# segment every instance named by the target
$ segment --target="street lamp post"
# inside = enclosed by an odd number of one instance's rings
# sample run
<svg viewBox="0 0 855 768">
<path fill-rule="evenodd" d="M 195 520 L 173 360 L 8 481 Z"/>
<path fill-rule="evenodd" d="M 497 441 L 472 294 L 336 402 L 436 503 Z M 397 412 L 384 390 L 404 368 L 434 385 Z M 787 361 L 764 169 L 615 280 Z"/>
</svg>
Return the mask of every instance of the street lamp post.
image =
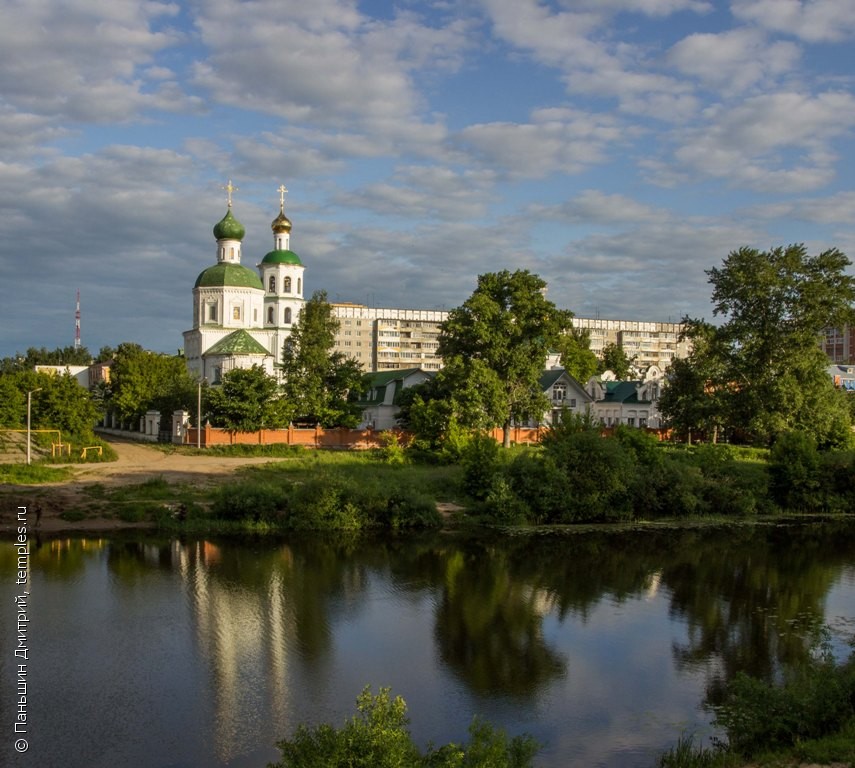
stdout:
<svg viewBox="0 0 855 768">
<path fill-rule="evenodd" d="M 27 464 L 31 465 L 31 408 L 32 394 L 41 390 L 43 388 L 36 388 L 36 389 L 28 391 L 27 396 Z"/>
<path fill-rule="evenodd" d="M 202 384 L 201 379 L 198 383 L 197 396 L 197 449 L 201 449 L 201 394 Z"/>
</svg>

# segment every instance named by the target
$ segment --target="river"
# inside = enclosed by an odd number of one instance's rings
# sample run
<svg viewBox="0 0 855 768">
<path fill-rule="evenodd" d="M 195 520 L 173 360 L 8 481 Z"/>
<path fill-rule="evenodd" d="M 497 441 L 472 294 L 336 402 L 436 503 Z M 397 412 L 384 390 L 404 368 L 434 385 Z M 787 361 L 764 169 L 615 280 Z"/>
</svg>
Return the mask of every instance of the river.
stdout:
<svg viewBox="0 0 855 768">
<path fill-rule="evenodd" d="M 0 542 L 2 654 L 0 658 L 0 764 L 37 768 L 213 768 L 261 768 L 278 756 L 274 744 L 301 723 L 340 722 L 353 713 L 356 697 L 365 685 L 388 686 L 407 701 L 413 734 L 420 744 L 464 740 L 473 715 L 482 716 L 511 734 L 530 733 L 544 746 L 534 763 L 541 767 L 647 768 L 685 731 L 706 740 L 715 735 L 707 703 L 717 700 L 724 682 L 740 669 L 769 678 L 789 666 L 804 663 L 826 631 L 836 653 L 845 654 L 855 618 L 855 524 L 829 523 L 499 535 L 450 532 L 402 537 L 354 538 L 323 537 L 171 539 L 138 532 L 107 538 L 47 538 L 31 541 L 27 641 L 27 753 L 14 755 L 15 670 L 15 551 L 10 541 Z"/>
</svg>

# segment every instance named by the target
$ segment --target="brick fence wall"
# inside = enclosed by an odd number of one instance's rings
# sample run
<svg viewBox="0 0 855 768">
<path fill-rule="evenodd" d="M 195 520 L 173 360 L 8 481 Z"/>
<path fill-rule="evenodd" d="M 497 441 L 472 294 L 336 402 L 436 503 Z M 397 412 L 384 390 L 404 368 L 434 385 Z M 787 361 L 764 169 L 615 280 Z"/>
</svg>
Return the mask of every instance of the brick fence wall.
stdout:
<svg viewBox="0 0 855 768">
<path fill-rule="evenodd" d="M 255 432 L 235 432 L 207 425 L 202 428 L 200 446 L 205 447 L 221 445 L 271 445 L 280 444 L 319 448 L 366 449 L 382 447 L 381 432 L 373 430 L 325 429 L 320 427 L 305 429 L 291 427 L 286 429 L 266 429 Z M 542 430 L 537 428 L 516 427 L 511 430 L 511 440 L 515 443 L 538 443 Z M 197 445 L 197 429 L 189 426 L 184 432 L 184 444 Z M 492 431 L 493 437 L 500 443 L 503 438 L 502 430 L 498 428 Z M 393 430 L 405 440 L 409 438 L 408 434 L 399 430 Z"/>
</svg>

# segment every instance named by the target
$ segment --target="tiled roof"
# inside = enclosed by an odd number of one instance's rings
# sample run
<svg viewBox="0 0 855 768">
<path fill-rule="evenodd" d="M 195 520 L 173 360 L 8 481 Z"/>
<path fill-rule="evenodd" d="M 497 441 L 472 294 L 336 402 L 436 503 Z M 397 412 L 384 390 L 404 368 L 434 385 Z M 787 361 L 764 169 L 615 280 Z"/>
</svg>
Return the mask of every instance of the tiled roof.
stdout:
<svg viewBox="0 0 855 768">
<path fill-rule="evenodd" d="M 243 355 L 260 355 L 267 356 L 269 353 L 265 347 L 256 340 L 246 331 L 242 329 L 230 334 L 222 339 L 205 351 L 204 356 Z"/>
</svg>

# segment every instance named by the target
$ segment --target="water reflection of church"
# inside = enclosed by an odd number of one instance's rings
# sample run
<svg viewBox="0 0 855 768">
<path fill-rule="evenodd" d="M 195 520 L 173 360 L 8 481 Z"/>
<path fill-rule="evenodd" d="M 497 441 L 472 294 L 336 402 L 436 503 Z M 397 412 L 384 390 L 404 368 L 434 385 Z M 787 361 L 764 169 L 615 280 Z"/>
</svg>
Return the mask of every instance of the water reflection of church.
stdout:
<svg viewBox="0 0 855 768">
<path fill-rule="evenodd" d="M 272 724 L 276 733 L 287 734 L 295 727 L 288 673 L 288 655 L 295 645 L 296 621 L 292 608 L 287 602 L 283 574 L 291 569 L 292 557 L 290 549 L 285 545 L 277 550 L 273 569 L 246 562 L 239 578 L 236 572 L 232 578 L 223 570 L 222 553 L 217 545 L 206 540 L 185 545 L 173 542 L 175 563 L 186 585 L 199 653 L 208 663 L 218 759 L 226 762 L 263 745 Z M 255 568 L 260 583 L 247 586 L 247 572 Z M 260 713 L 267 713 L 262 722 Z"/>
</svg>

